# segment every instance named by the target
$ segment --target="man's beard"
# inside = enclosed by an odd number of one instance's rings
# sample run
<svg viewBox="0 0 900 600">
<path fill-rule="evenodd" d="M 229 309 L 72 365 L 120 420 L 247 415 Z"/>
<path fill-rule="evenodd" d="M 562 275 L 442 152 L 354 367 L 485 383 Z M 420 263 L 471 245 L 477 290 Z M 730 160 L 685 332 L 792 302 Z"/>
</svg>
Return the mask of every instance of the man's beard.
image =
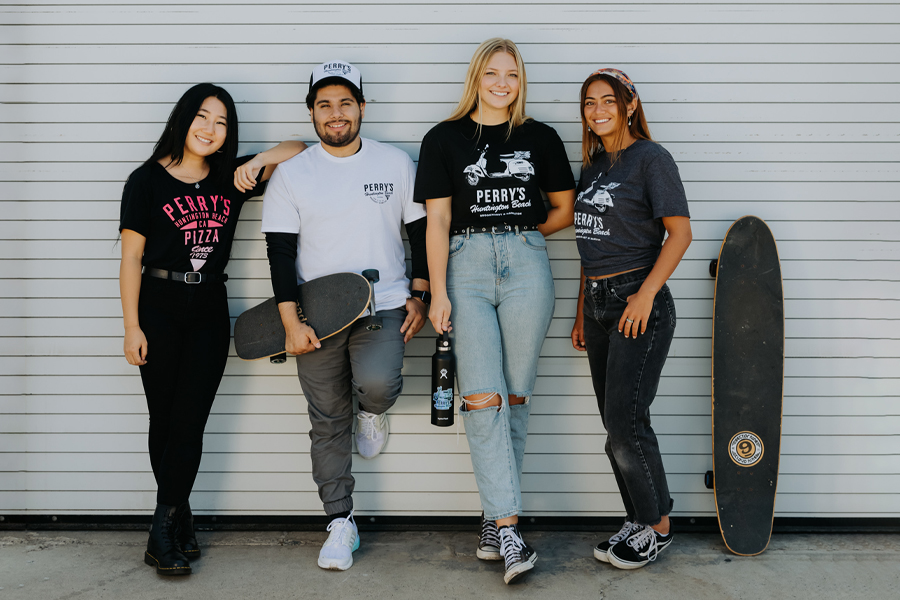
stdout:
<svg viewBox="0 0 900 600">
<path fill-rule="evenodd" d="M 314 123 L 316 133 L 320 140 L 327 145 L 333 147 L 344 147 L 353 143 L 358 137 L 360 129 L 360 122 L 354 123 L 348 120 L 350 126 L 346 132 L 342 134 L 335 134 L 330 131 L 327 124 L 320 126 L 319 122 Z"/>
</svg>

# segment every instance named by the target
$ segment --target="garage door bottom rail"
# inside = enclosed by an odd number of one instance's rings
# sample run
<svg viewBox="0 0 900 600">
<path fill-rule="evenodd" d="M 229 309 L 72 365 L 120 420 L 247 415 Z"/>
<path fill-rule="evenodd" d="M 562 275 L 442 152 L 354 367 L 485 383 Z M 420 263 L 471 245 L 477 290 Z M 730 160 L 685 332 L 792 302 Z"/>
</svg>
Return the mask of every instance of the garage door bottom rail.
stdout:
<svg viewBox="0 0 900 600">
<path fill-rule="evenodd" d="M 151 513 L 144 515 L 88 515 L 14 514 L 0 515 L 0 530 L 141 530 L 149 528 Z M 195 528 L 206 531 L 318 531 L 328 525 L 326 516 L 258 515 L 205 515 L 195 513 Z M 900 533 L 900 518 L 815 518 L 775 517 L 773 533 L 862 533 L 867 532 Z M 479 516 L 460 517 L 384 516 L 359 514 L 356 518 L 360 530 L 377 531 L 417 531 L 473 530 L 479 526 Z M 521 515 L 522 528 L 547 531 L 616 531 L 621 525 L 622 517 L 542 516 Z M 719 533 L 717 518 L 709 516 L 672 516 L 673 525 L 679 532 Z"/>
</svg>

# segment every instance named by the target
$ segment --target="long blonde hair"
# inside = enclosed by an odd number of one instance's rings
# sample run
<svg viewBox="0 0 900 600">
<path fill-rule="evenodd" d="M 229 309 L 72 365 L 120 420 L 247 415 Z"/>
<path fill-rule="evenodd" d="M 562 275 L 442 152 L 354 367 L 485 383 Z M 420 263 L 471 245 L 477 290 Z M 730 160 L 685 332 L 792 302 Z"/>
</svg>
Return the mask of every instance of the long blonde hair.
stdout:
<svg viewBox="0 0 900 600">
<path fill-rule="evenodd" d="M 520 53 L 514 42 L 508 39 L 500 38 L 492 38 L 485 41 L 477 48 L 470 62 L 464 84 L 464 90 L 457 107 L 446 121 L 452 121 L 461 119 L 472 113 L 479 104 L 479 86 L 491 57 L 498 52 L 506 52 L 514 58 L 517 66 L 519 83 L 519 93 L 509 109 L 507 138 L 515 129 L 531 119 L 525 113 L 527 81 L 524 63 Z M 480 133 L 481 123 L 478 127 Z"/>
</svg>

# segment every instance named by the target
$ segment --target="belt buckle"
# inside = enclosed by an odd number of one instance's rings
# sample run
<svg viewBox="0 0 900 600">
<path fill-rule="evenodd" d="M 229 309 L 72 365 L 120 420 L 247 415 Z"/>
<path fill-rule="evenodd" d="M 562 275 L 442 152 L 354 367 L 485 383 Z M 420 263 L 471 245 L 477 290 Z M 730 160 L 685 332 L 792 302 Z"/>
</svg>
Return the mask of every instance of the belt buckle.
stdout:
<svg viewBox="0 0 900 600">
<path fill-rule="evenodd" d="M 188 272 L 184 274 L 184 282 L 187 284 L 197 284 L 201 283 L 202 275 L 198 272 Z"/>
<path fill-rule="evenodd" d="M 491 230 L 492 234 L 504 233 L 510 231 L 510 226 L 505 224 L 500 226 L 496 225 L 492 225 Z M 502 228 L 498 232 L 498 227 Z"/>
</svg>

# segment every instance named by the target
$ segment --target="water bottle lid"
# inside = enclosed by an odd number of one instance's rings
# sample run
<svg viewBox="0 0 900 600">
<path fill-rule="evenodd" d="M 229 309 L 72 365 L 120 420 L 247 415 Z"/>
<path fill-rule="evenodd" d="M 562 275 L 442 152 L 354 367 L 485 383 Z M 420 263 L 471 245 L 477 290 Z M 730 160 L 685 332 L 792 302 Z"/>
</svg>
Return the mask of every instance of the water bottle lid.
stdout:
<svg viewBox="0 0 900 600">
<path fill-rule="evenodd" d="M 441 336 L 436 339 L 436 346 L 437 350 L 442 351 L 450 351 L 450 343 L 449 339 L 448 332 L 443 332 Z"/>
</svg>

